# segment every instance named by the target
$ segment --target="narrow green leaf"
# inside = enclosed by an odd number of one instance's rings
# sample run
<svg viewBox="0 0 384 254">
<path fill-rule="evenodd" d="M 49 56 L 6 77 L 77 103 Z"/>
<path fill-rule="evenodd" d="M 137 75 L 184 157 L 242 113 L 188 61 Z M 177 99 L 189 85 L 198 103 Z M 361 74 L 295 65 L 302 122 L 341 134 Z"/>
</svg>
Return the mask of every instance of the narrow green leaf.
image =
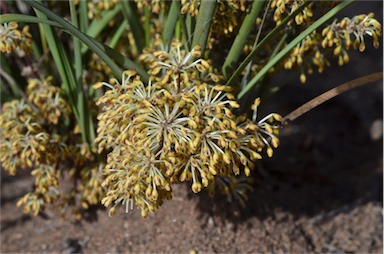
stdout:
<svg viewBox="0 0 384 254">
<path fill-rule="evenodd" d="M 86 32 L 88 36 L 94 37 L 98 36 L 103 29 L 108 25 L 111 20 L 115 18 L 117 14 L 121 11 L 121 5 L 116 5 L 114 8 L 103 12 L 101 19 L 94 18 L 89 26 L 87 31 Z M 124 2 L 126 1 L 121 1 Z"/>
<path fill-rule="evenodd" d="M 177 21 L 179 17 L 180 9 L 180 5 L 179 0 L 173 0 L 164 26 L 163 33 L 163 42 L 164 42 L 168 43 L 172 41 L 173 35 L 175 31 Z"/>
<path fill-rule="evenodd" d="M 145 21 L 145 47 L 147 47 L 148 48 L 150 44 L 150 10 L 148 6 L 146 6 L 144 7 Z"/>
<path fill-rule="evenodd" d="M 22 91 L 20 87 L 17 84 L 14 78 L 9 74 L 10 70 L 10 69 L 6 60 L 5 57 L 1 57 L 0 59 L 1 61 L 0 76 L 3 77 L 10 87 L 13 95 L 13 97 L 17 99 L 21 97 Z M 4 90 L 3 85 L 5 84 L 1 84 L 1 88 L 0 90 Z"/>
<path fill-rule="evenodd" d="M 76 106 L 77 102 L 77 95 L 72 91 L 76 91 L 76 83 L 72 68 L 70 67 L 68 58 L 65 51 L 60 42 L 57 38 L 55 33 L 53 31 L 51 26 L 45 24 L 41 24 L 44 31 L 44 34 L 55 62 L 62 81 L 62 88 L 64 92 L 68 97 L 70 105 L 76 117 L 79 121 L 79 113 Z M 41 18 L 47 18 L 44 14 L 38 11 L 36 11 L 37 16 Z"/>
<path fill-rule="evenodd" d="M 87 5 L 88 1 L 79 1 L 79 10 L 80 16 L 79 14 L 80 30 L 83 32 L 87 31 L 89 26 L 88 13 L 88 7 Z"/>
<path fill-rule="evenodd" d="M 132 61 L 106 45 L 87 35 L 81 32 L 74 34 L 69 31 L 62 25 L 56 22 L 45 19 L 40 18 L 26 15 L 22 15 L 4 14 L 5 15 L 0 15 L 0 17 L 7 15 L 7 22 L 15 21 L 22 22 L 20 21 L 34 23 L 49 24 L 61 28 L 65 29 L 65 31 L 77 37 L 84 43 L 87 43 L 83 39 L 85 37 L 106 54 L 108 57 L 113 59 L 116 63 L 120 65 L 126 69 L 130 69 L 135 70 L 139 73 L 144 82 L 148 82 L 149 76 L 147 72 Z M 78 35 L 79 33 L 84 36 L 79 37 Z M 120 80 L 121 76 L 116 79 Z"/>
<path fill-rule="evenodd" d="M 324 15 L 317 20 L 301 33 L 273 58 L 266 64 L 237 96 L 238 99 L 242 98 L 251 88 L 255 86 L 264 75 L 277 63 L 287 54 L 299 43 L 307 36 L 334 16 L 342 10 L 351 4 L 354 1 L 343 1 Z"/>
<path fill-rule="evenodd" d="M 56 22 L 48 20 L 49 19 L 44 19 L 37 17 L 28 15 L 20 14 L 4 14 L 0 15 L 0 23 L 2 24 L 14 21 L 20 22 L 33 23 L 37 23 L 46 24 L 54 26 L 61 27 L 62 29 L 62 26 Z"/>
<path fill-rule="evenodd" d="M 77 37 L 84 43 L 104 61 L 111 69 L 117 79 L 120 80 L 122 75 L 122 71 L 112 60 L 96 43 L 67 21 L 54 13 L 39 3 L 35 1 L 27 1 L 26 3 L 35 8 L 43 13 L 49 18 L 63 26 L 64 28 Z"/>
<path fill-rule="evenodd" d="M 79 113 L 79 125 L 81 130 L 82 136 L 84 141 L 90 144 L 92 143 L 95 137 L 93 124 L 89 125 L 90 121 L 92 124 L 92 119 L 83 87 L 82 82 L 82 77 L 83 67 L 81 51 L 81 47 L 79 39 L 73 35 L 74 50 L 75 70 L 76 87 L 76 91 L 70 91 L 77 94 L 77 109 Z M 75 5 L 73 1 L 69 1 L 70 7 L 70 11 L 72 24 L 76 27 L 78 27 L 78 21 L 76 9 Z"/>
<path fill-rule="evenodd" d="M 136 12 L 134 4 L 136 4 L 132 1 L 121 0 L 119 3 L 120 3 L 122 12 L 125 19 L 128 23 L 132 32 L 138 52 L 141 53 L 143 49 L 144 43 L 144 31 L 141 24 L 140 19 Z"/>
<path fill-rule="evenodd" d="M 184 46 L 187 51 L 190 51 L 191 47 L 191 39 L 190 34 L 188 31 L 188 29 L 185 18 L 185 15 L 181 14 L 181 8 L 180 1 L 178 0 L 174 0 L 173 3 L 174 5 L 175 3 L 176 8 L 178 11 L 178 18 L 181 25 L 182 37 L 183 42 Z"/>
<path fill-rule="evenodd" d="M 109 47 L 114 48 L 123 34 L 127 27 L 128 23 L 126 20 L 122 20 L 124 21 L 122 22 L 114 33 L 109 43 L 108 44 Z"/>
<path fill-rule="evenodd" d="M 233 85 L 234 80 L 238 77 L 251 60 L 252 61 L 255 58 L 259 50 L 270 41 L 273 37 L 274 36 L 283 29 L 284 29 L 285 25 L 291 20 L 308 5 L 312 1 L 306 1 L 298 8 L 292 13 L 284 19 L 283 19 L 281 23 L 277 26 L 262 39 L 252 50 L 230 77 L 227 82 L 226 85 Z"/>
<path fill-rule="evenodd" d="M 199 14 L 197 17 L 196 26 L 194 32 L 193 38 L 192 47 L 199 45 L 201 46 L 201 50 L 202 56 L 204 55 L 206 44 L 208 38 L 209 32 L 215 11 L 217 2 L 216 0 L 206 0 L 201 2 L 199 10 Z"/>
<path fill-rule="evenodd" d="M 250 33 L 255 25 L 257 17 L 258 17 L 261 9 L 265 2 L 260 0 L 255 0 L 252 5 L 250 12 L 246 16 L 234 41 L 231 47 L 223 65 L 222 69 L 223 75 L 227 78 L 230 71 L 234 69 L 234 66 L 237 62 L 243 50 L 245 44 L 248 38 Z"/>
</svg>

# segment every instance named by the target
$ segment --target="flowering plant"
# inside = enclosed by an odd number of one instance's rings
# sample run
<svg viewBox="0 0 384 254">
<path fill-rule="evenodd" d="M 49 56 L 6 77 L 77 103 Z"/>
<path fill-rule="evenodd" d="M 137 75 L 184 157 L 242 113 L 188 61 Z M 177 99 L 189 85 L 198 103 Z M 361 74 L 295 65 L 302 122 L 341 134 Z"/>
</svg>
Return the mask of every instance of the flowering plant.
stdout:
<svg viewBox="0 0 384 254">
<path fill-rule="evenodd" d="M 341 66 L 349 61 L 348 50 L 353 49 L 365 50 L 367 37 L 372 37 L 374 47 L 378 48 L 381 26 L 372 13 L 327 22 L 354 1 L 324 2 L 285 0 L 256 1 L 228 0 L 118 1 L 114 0 L 88 1 L 71 1 L 65 2 L 28 1 L 21 3 L 4 3 L 0 29 L 1 71 L 3 107 L 0 117 L 0 160 L 5 170 L 12 174 L 23 168 L 30 169 L 35 179 L 35 190 L 21 198 L 18 204 L 37 215 L 47 204 L 55 204 L 64 213 L 67 206 L 75 207 L 75 213 L 101 202 L 114 213 L 118 204 L 140 208 L 143 217 L 157 210 L 164 200 L 172 198 L 172 185 L 188 182 L 195 193 L 207 188 L 211 193 L 222 192 L 244 204 L 251 186 L 247 180 L 257 161 L 264 156 L 272 157 L 273 151 L 279 144 L 278 135 L 282 117 L 274 112 L 260 118 L 258 111 L 262 98 L 271 95 L 275 89 L 266 81 L 267 77 L 285 69 L 294 71 L 303 84 L 316 67 L 320 73 L 329 65 L 333 55 Z M 75 182 L 70 190 L 63 190 L 60 183 L 67 177 Z M 51 56 L 55 64 L 50 64 Z"/>
</svg>

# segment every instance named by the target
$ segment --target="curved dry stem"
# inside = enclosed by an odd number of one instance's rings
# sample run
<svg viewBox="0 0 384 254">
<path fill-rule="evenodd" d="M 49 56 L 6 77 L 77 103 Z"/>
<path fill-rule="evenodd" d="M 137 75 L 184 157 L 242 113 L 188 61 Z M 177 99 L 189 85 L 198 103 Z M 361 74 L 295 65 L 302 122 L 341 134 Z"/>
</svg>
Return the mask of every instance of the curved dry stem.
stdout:
<svg viewBox="0 0 384 254">
<path fill-rule="evenodd" d="M 282 121 L 283 125 L 286 125 L 316 107 L 340 94 L 352 89 L 372 82 L 377 81 L 383 78 L 383 72 L 379 72 L 372 74 L 368 75 L 349 81 L 326 92 L 318 96 L 299 107 L 284 117 Z"/>
</svg>

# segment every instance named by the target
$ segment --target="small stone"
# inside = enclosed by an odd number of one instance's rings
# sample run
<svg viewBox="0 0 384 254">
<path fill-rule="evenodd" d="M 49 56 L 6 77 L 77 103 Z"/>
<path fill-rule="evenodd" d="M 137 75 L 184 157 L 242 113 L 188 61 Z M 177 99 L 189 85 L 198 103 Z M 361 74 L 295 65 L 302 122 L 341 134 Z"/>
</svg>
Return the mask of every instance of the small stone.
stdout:
<svg viewBox="0 0 384 254">
<path fill-rule="evenodd" d="M 383 121 L 381 119 L 377 119 L 371 124 L 370 129 L 370 135 L 372 140 L 375 141 L 376 141 L 382 138 L 383 134 Z"/>
<path fill-rule="evenodd" d="M 214 228 L 215 224 L 214 226 L 214 221 L 212 217 L 210 217 L 208 218 L 207 227 L 210 229 Z"/>
</svg>

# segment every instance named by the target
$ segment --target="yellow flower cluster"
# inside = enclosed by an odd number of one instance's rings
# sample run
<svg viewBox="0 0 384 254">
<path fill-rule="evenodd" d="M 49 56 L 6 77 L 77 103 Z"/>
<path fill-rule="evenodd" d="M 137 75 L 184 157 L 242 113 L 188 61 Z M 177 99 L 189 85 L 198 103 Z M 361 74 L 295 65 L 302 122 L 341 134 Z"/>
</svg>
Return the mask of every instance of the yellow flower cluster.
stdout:
<svg viewBox="0 0 384 254">
<path fill-rule="evenodd" d="M 303 4 L 305 2 L 302 0 L 272 0 L 271 4 L 271 8 L 274 8 L 274 14 L 273 18 L 277 25 L 287 16 L 296 10 L 299 6 Z M 311 3 L 302 10 L 301 12 L 296 15 L 294 20 L 296 25 L 301 25 L 308 22 L 311 18 L 313 16 L 313 12 L 312 10 L 314 3 Z M 287 24 L 291 24 L 294 22 L 292 21 L 291 21 Z"/>
<path fill-rule="evenodd" d="M 184 14 L 188 13 L 192 16 L 197 16 L 199 11 L 199 7 L 201 0 L 181 0 L 182 7 L 181 9 L 181 13 Z"/>
<path fill-rule="evenodd" d="M 224 35 L 228 35 L 234 31 L 237 26 L 239 22 L 239 17 L 238 13 L 241 12 L 245 13 L 248 6 L 247 1 L 243 0 L 227 0 L 223 1 L 221 0 L 217 0 L 217 7 L 212 21 L 211 30 L 211 34 L 220 36 Z M 201 0 L 181 0 L 182 6 L 181 13 L 184 14 L 188 13 L 192 16 L 197 16 Z M 211 35 L 210 38 L 213 39 Z"/>
<path fill-rule="evenodd" d="M 58 124 L 60 117 L 68 118 L 71 112 L 69 106 L 60 94 L 60 89 L 52 85 L 53 78 L 51 76 L 45 79 L 30 79 L 28 82 L 27 92 L 28 96 L 28 101 L 32 102 L 36 106 L 39 108 L 39 112 L 43 118 L 49 120 L 47 121 L 53 124 Z"/>
<path fill-rule="evenodd" d="M 167 2 L 168 1 L 156 0 L 135 0 L 135 1 L 137 4 L 138 9 L 143 10 L 145 6 L 146 7 L 149 7 L 152 13 L 154 13 L 159 14 L 160 10 L 164 9 Z M 171 2 L 170 0 L 169 2 Z"/>
<path fill-rule="evenodd" d="M 31 173 L 35 178 L 35 188 L 34 192 L 25 194 L 17 203 L 17 206 L 24 206 L 24 212 L 28 213 L 32 212 L 34 215 L 38 215 L 39 212 L 44 209 L 46 204 L 52 204 L 57 201 L 60 197 L 59 185 L 60 171 L 56 170 L 53 166 L 45 164 L 39 164 Z"/>
<path fill-rule="evenodd" d="M 213 21 L 212 22 L 211 33 L 217 35 L 227 35 L 233 32 L 237 26 L 239 22 L 238 12 L 246 12 L 246 1 L 240 0 L 242 1 L 218 1 Z"/>
<path fill-rule="evenodd" d="M 70 110 L 66 102 L 59 98 L 59 89 L 54 87 L 50 83 L 51 78 L 39 80 L 30 79 L 28 87 L 30 102 L 28 103 L 22 100 L 14 100 L 4 104 L 2 113 L 0 116 L 0 127 L 1 131 L 0 138 L 0 160 L 5 170 L 14 176 L 17 168 L 30 168 L 34 165 L 44 164 L 57 164 L 64 148 L 61 138 L 57 133 L 47 133 L 46 130 L 50 124 L 57 124 L 59 119 L 62 115 L 68 115 Z M 37 89 L 37 84 L 44 86 Z"/>
<path fill-rule="evenodd" d="M 330 63 L 326 57 L 332 54 L 337 57 L 339 66 L 343 65 L 349 61 L 349 56 L 347 52 L 352 46 L 354 49 L 358 49 L 362 52 L 365 48 L 364 36 L 369 36 L 373 38 L 373 46 L 378 49 L 379 45 L 379 38 L 381 35 L 381 24 L 374 18 L 372 13 L 367 15 L 364 14 L 356 16 L 351 19 L 346 17 L 339 22 L 336 20 L 330 25 L 324 28 L 321 34 L 315 31 L 298 44 L 292 51 L 284 62 L 284 68 L 286 69 L 299 68 L 301 73 L 300 78 L 301 82 L 305 84 L 306 78 L 305 72 L 309 74 L 313 73 L 312 67 L 313 65 L 317 67 L 319 73 L 323 72 L 324 68 L 330 65 Z"/>
<path fill-rule="evenodd" d="M 89 0 L 88 2 L 87 0 L 88 10 L 88 18 L 90 19 L 97 18 L 101 18 L 102 14 L 101 15 L 102 11 L 111 9 L 117 4 L 118 0 Z"/>
<path fill-rule="evenodd" d="M 339 22 L 336 20 L 329 26 L 322 30 L 322 35 L 324 38 L 321 44 L 323 48 L 330 47 L 334 46 L 334 56 L 342 56 L 352 45 L 354 49 L 359 49 L 360 52 L 362 52 L 366 49 L 364 37 L 367 35 L 373 38 L 373 46 L 378 49 L 379 45 L 379 38 L 381 35 L 381 24 L 374 17 L 374 13 L 367 14 L 369 15 L 363 14 L 355 16 L 351 19 L 346 17 Z"/>
<path fill-rule="evenodd" d="M 97 141 L 100 152 L 104 150 L 109 151 L 106 166 L 104 170 L 105 179 L 102 185 L 108 192 L 101 202 L 106 206 L 113 205 L 109 213 L 114 214 L 117 203 L 125 204 L 127 210 L 134 205 L 142 209 L 142 216 L 146 217 L 149 212 L 154 212 L 164 200 L 172 197 L 171 184 L 192 181 L 192 190 L 196 193 L 216 180 L 214 176 L 240 174 L 241 170 L 248 176 L 254 165 L 254 161 L 260 159 L 262 151 L 266 150 L 268 156 L 272 156 L 272 147 L 278 147 L 278 127 L 276 123 L 282 119 L 278 114 L 271 114 L 257 122 L 257 110 L 260 100 L 256 100 L 253 106 L 254 113 L 251 120 L 244 116 L 236 117 L 231 110 L 239 106 L 227 87 L 220 85 L 221 77 L 215 74 L 208 61 L 199 58 L 201 54 L 199 46 L 188 52 L 182 49 L 179 42 L 174 42 L 170 48 L 152 52 L 147 51 L 141 58 L 151 69 L 151 80 L 145 85 L 134 71 L 124 71 L 121 84 L 115 80 L 95 84 L 95 89 L 104 86 L 111 88 L 96 103 L 101 106 L 102 111 L 98 116 L 99 121 Z"/>
<path fill-rule="evenodd" d="M 18 30 L 18 24 L 15 22 L 0 24 L 0 52 L 5 53 L 10 53 L 16 51 L 21 57 L 26 53 L 31 52 L 32 38 L 31 34 L 29 32 L 29 26 L 25 26 L 22 30 Z"/>
<path fill-rule="evenodd" d="M 76 186 L 77 190 L 76 194 L 80 197 L 83 208 L 88 204 L 95 204 L 101 200 L 102 190 L 98 175 L 92 167 L 99 168 L 91 163 L 94 159 L 90 146 L 81 143 L 80 135 L 75 133 L 75 128 L 71 127 L 70 121 L 73 114 L 67 102 L 63 99 L 60 89 L 52 84 L 52 77 L 37 79 L 30 79 L 26 90 L 27 100 L 14 100 L 10 102 L 4 103 L 0 117 L 0 161 L 4 169 L 11 175 L 15 175 L 18 169 L 31 169 L 31 173 L 35 180 L 35 187 L 33 192 L 27 194 L 19 200 L 18 205 L 24 207 L 25 212 L 31 212 L 36 215 L 48 204 L 53 204 L 61 206 L 60 201 L 77 198 L 66 193 L 59 193 L 59 181 L 62 171 L 73 168 L 72 176 L 78 179 Z M 85 173 L 84 170 L 90 170 Z"/>
</svg>

